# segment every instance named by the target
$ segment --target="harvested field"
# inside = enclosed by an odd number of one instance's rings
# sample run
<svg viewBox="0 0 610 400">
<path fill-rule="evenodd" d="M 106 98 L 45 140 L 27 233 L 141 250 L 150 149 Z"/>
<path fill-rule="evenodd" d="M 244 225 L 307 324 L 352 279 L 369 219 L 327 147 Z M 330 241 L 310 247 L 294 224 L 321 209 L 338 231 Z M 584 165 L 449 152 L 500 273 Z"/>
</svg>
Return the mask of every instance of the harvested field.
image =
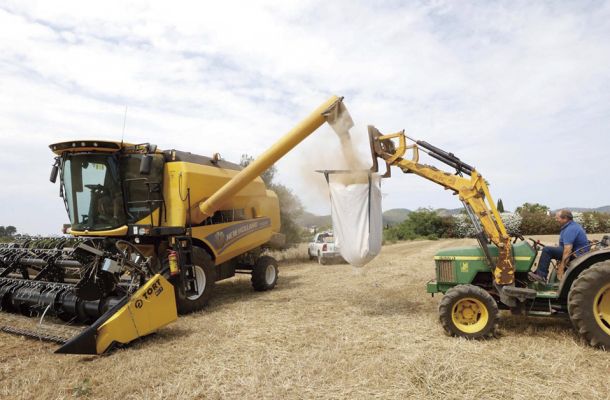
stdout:
<svg viewBox="0 0 610 400">
<path fill-rule="evenodd" d="M 433 299 L 425 293 L 424 284 L 433 277 L 432 256 L 438 249 L 474 243 L 470 240 L 408 241 L 384 247 L 381 255 L 365 268 L 359 270 L 345 264 L 323 266 L 307 261 L 282 261 L 278 287 L 269 293 L 252 292 L 248 276 L 242 276 L 218 284 L 215 296 L 207 310 L 185 317 L 156 335 L 102 357 L 62 356 L 52 354 L 54 345 L 0 333 L 0 397 L 9 399 L 54 399 L 79 397 L 96 399 L 233 398 L 416 398 L 552 399 L 567 398 L 608 399 L 610 391 L 610 354 L 580 344 L 567 320 L 514 317 L 503 313 L 500 325 L 500 339 L 472 342 L 446 337 L 437 321 L 438 296 Z"/>
</svg>

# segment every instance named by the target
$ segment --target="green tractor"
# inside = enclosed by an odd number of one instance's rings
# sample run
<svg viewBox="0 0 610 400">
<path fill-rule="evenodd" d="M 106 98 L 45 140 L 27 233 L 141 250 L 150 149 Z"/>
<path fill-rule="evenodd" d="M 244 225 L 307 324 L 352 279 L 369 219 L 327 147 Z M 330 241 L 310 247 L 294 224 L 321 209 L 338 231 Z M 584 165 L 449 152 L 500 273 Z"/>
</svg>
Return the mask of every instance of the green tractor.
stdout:
<svg viewBox="0 0 610 400">
<path fill-rule="evenodd" d="M 494 335 L 500 309 L 509 309 L 515 314 L 535 316 L 562 316 L 570 318 L 579 335 L 592 346 L 610 349 L 610 248 L 606 239 L 596 243 L 590 251 L 572 260 L 562 280 L 558 281 L 555 270 L 550 273 L 549 283 L 531 282 L 527 275 L 534 263 L 541 244 L 533 239 L 531 244 L 523 240 L 512 245 L 515 270 L 515 289 L 507 302 L 502 301 L 495 288 L 490 267 L 498 253 L 497 247 L 492 245 L 487 248 L 492 258 L 490 263 L 481 247 L 474 246 L 442 250 L 435 255 L 436 279 L 427 283 L 427 293 L 444 293 L 439 308 L 440 320 L 445 330 L 451 335 L 469 338 L 480 338 Z"/>
<path fill-rule="evenodd" d="M 479 245 L 439 251 L 435 257 L 436 279 L 427 283 L 427 292 L 444 294 L 439 306 L 440 322 L 449 335 L 473 339 L 489 337 L 495 334 L 500 309 L 509 310 L 514 314 L 536 316 L 568 316 L 579 335 L 590 345 L 610 350 L 610 248 L 607 236 L 600 242 L 591 243 L 590 251 L 571 259 L 564 277 L 559 281 L 555 270 L 551 272 L 548 281 L 543 283 L 530 280 L 528 275 L 543 244 L 533 239 L 529 242 L 521 236 L 513 237 L 509 235 L 489 192 L 487 182 L 475 169 L 452 154 L 426 142 L 408 138 L 403 131 L 383 136 L 376 128 L 369 126 L 369 136 L 373 161 L 373 171 L 378 172 L 378 157 L 386 163 L 385 177 L 391 177 L 390 166 L 396 166 L 406 173 L 412 173 L 439 184 L 459 197 L 476 231 Z M 425 152 L 430 156 L 455 169 L 454 173 L 444 172 L 432 166 L 419 163 L 419 152 Z M 410 159 L 402 158 L 408 150 L 413 154 Z M 414 143 L 408 146 L 407 138 Z"/>
</svg>

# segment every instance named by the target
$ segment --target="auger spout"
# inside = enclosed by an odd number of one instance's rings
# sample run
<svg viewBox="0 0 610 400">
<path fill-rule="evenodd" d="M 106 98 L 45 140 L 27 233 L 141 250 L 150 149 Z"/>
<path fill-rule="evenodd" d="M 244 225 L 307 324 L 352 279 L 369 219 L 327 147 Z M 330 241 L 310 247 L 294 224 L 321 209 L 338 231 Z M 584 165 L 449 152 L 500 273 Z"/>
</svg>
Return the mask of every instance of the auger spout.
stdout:
<svg viewBox="0 0 610 400">
<path fill-rule="evenodd" d="M 290 151 L 327 121 L 333 126 L 332 121 L 339 119 L 339 115 L 350 120 L 349 113 L 342 102 L 342 97 L 332 96 L 281 138 L 210 197 L 199 204 L 199 215 L 193 217 L 197 223 L 212 215 L 223 206 L 224 202 L 235 195 L 248 184 Z"/>
</svg>

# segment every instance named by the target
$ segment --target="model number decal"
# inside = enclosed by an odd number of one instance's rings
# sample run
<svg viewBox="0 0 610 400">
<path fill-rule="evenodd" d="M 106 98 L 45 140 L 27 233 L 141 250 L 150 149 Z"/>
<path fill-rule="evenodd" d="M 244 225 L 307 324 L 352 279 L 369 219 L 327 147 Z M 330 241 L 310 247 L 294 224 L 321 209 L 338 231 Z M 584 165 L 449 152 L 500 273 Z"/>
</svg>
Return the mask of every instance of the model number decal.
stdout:
<svg viewBox="0 0 610 400">
<path fill-rule="evenodd" d="M 205 239 L 211 244 L 218 254 L 222 253 L 227 247 L 249 234 L 271 226 L 271 220 L 268 218 L 262 218 L 260 219 L 252 220 L 234 224 L 228 227 L 208 235 Z"/>
</svg>

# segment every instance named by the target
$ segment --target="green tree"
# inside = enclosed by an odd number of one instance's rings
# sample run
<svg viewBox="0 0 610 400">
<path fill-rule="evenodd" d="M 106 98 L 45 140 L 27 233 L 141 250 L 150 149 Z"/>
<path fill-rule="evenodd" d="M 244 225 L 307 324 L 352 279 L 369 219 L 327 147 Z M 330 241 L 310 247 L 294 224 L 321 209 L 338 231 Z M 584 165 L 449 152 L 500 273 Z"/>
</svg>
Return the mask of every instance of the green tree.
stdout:
<svg viewBox="0 0 610 400">
<path fill-rule="evenodd" d="M 502 200 L 503 199 L 498 199 L 496 209 L 497 207 L 498 212 L 502 213 L 505 212 L 504 206 Z"/>
<path fill-rule="evenodd" d="M 273 185 L 277 169 L 274 164 L 260 175 L 263 180 L 267 186 Z M 248 166 L 255 158 L 247 154 L 242 154 L 240 161 L 240 166 L 244 167 Z"/>
<path fill-rule="evenodd" d="M 286 238 L 286 246 L 292 246 L 302 241 L 301 229 L 296 222 L 297 218 L 303 213 L 304 209 L 300 200 L 292 191 L 291 189 L 284 185 L 274 182 L 277 168 L 273 165 L 261 174 L 261 177 L 269 189 L 275 192 L 278 197 L 280 208 L 281 227 L 280 232 L 284 234 Z M 240 162 L 241 167 L 247 167 L 255 158 L 247 154 L 242 154 Z"/>
<path fill-rule="evenodd" d="M 580 218 L 581 224 L 587 233 L 606 233 L 610 231 L 610 215 L 606 213 L 602 213 L 594 211 L 590 211 L 588 212 L 583 212 Z"/>
<path fill-rule="evenodd" d="M 523 212 L 534 213 L 542 213 L 547 214 L 550 212 L 550 208 L 548 206 L 537 203 L 530 203 L 526 202 L 521 206 L 517 207 L 516 212 L 520 214 L 525 213 Z"/>
<path fill-rule="evenodd" d="M 388 229 L 384 232 L 385 239 L 390 241 L 403 240 L 411 240 L 419 238 L 437 239 L 441 237 L 450 237 L 454 235 L 455 227 L 454 217 L 448 216 L 440 216 L 435 210 L 422 208 L 415 211 L 411 212 L 403 222 Z"/>
<path fill-rule="evenodd" d="M 12 237 L 13 236 L 17 233 L 17 231 L 16 227 L 12 226 L 9 225 L 4 228 L 4 235 Z"/>
<path fill-rule="evenodd" d="M 5 237 L 6 235 L 6 230 L 4 226 L 0 226 L 0 237 Z"/>
<path fill-rule="evenodd" d="M 550 209 L 549 207 L 538 203 L 526 203 L 521 206 L 516 208 L 516 212 L 521 215 L 522 218 L 520 230 L 522 235 L 541 234 L 555 234 L 559 233 L 560 227 L 553 217 L 549 215 Z"/>
</svg>

